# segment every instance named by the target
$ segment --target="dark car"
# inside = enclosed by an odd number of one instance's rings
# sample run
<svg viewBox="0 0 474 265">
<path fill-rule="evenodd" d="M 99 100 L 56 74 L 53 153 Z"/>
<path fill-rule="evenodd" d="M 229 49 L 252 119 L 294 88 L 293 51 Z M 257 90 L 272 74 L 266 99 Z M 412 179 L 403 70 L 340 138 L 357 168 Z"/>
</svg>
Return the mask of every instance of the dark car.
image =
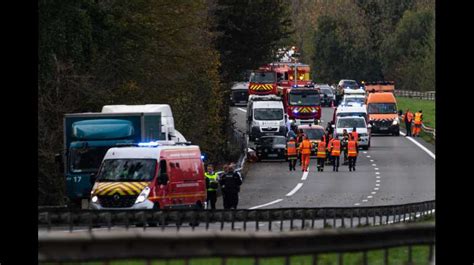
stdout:
<svg viewBox="0 0 474 265">
<path fill-rule="evenodd" d="M 259 160 L 266 158 L 276 158 L 283 159 L 287 156 L 285 155 L 286 141 L 286 137 L 280 136 L 274 135 L 276 136 L 264 136 L 260 138 L 256 144 L 256 151 L 258 159 Z"/>
<path fill-rule="evenodd" d="M 318 88 L 320 88 L 321 98 L 321 105 L 326 106 L 331 106 L 331 104 L 334 100 L 335 102 L 335 95 L 333 92 L 332 88 L 328 85 L 323 85 Z"/>
<path fill-rule="evenodd" d="M 247 105 L 249 93 L 248 95 L 248 83 L 246 82 L 236 82 L 231 89 L 230 100 L 231 107 L 232 106 L 243 105 Z"/>
</svg>

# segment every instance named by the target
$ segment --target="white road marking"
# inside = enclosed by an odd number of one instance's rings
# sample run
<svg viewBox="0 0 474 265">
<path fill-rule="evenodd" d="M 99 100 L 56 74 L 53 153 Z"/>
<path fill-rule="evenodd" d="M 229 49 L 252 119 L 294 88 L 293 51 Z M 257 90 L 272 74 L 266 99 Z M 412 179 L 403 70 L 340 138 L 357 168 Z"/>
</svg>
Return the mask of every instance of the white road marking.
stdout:
<svg viewBox="0 0 474 265">
<path fill-rule="evenodd" d="M 357 206 L 361 204 L 360 203 L 356 203 L 353 205 Z"/>
<path fill-rule="evenodd" d="M 374 190 L 379 190 L 379 188 L 377 187 L 375 187 Z"/>
<path fill-rule="evenodd" d="M 294 189 L 287 194 L 285 195 L 287 196 L 291 196 L 295 194 L 303 185 L 303 183 L 298 183 Z"/>
<path fill-rule="evenodd" d="M 381 180 L 376 180 L 377 183 L 381 182 L 379 181 Z"/>
<path fill-rule="evenodd" d="M 379 172 L 375 172 L 376 176 L 377 175 L 381 174 Z"/>
<path fill-rule="evenodd" d="M 370 195 L 366 197 L 369 198 L 369 199 L 374 197 Z"/>
<path fill-rule="evenodd" d="M 381 185 L 379 184 L 374 184 L 378 187 Z"/>
<path fill-rule="evenodd" d="M 277 200 L 264 204 L 256 206 L 249 208 L 250 209 L 255 209 L 271 205 L 282 201 L 284 199 L 277 199 Z"/>
<path fill-rule="evenodd" d="M 374 168 L 374 170 L 379 170 L 379 168 Z"/>
<path fill-rule="evenodd" d="M 374 191 L 372 192 L 370 193 L 372 194 L 376 194 L 376 192 Z"/>
<path fill-rule="evenodd" d="M 380 176 L 376 176 L 377 179 L 380 179 Z"/>
<path fill-rule="evenodd" d="M 362 200 L 362 202 L 369 202 L 367 201 L 369 200 L 366 199 Z"/>
<path fill-rule="evenodd" d="M 368 158 L 372 157 L 368 155 L 367 158 Z"/>
<path fill-rule="evenodd" d="M 367 154 L 367 151 L 363 151 L 364 154 Z"/>
<path fill-rule="evenodd" d="M 370 162 L 374 162 L 374 160 L 370 160 Z"/>
<path fill-rule="evenodd" d="M 246 113 L 248 111 L 246 110 L 241 108 L 237 108 L 237 109 Z"/>
<path fill-rule="evenodd" d="M 372 166 L 376 167 L 376 164 L 372 164 Z"/>
<path fill-rule="evenodd" d="M 308 171 L 304 172 L 301 180 L 306 180 L 307 179 L 309 172 L 309 168 Z"/>
<path fill-rule="evenodd" d="M 425 147 L 416 141 L 411 137 L 409 136 L 410 137 L 405 137 L 405 138 L 409 140 L 415 144 L 419 147 L 434 159 L 435 159 L 435 154 L 434 154 L 429 150 Z M 407 135 L 406 134 L 402 132 L 399 133 L 403 135 L 403 136 Z"/>
</svg>

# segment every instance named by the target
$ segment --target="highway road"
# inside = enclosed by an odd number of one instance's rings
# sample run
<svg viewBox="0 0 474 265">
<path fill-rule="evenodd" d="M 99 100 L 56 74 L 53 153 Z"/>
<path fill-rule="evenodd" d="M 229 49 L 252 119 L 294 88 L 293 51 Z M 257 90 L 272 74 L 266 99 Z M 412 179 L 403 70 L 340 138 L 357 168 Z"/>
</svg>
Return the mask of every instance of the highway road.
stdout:
<svg viewBox="0 0 474 265">
<path fill-rule="evenodd" d="M 325 167 L 325 172 L 316 172 L 316 159 L 311 159 L 309 172 L 304 174 L 297 165 L 297 171 L 289 172 L 287 161 L 269 161 L 250 164 L 243 184 L 241 188 L 239 208 L 247 208 L 258 209 L 282 207 L 313 207 L 366 206 L 398 204 L 423 201 L 435 199 L 435 147 L 419 138 L 413 139 L 412 137 L 372 135 L 371 148 L 367 151 L 360 151 L 355 172 L 349 172 L 348 166 L 341 166 L 338 172 L 333 172 L 331 167 Z M 245 123 L 246 107 L 232 107 L 231 112 L 236 129 L 245 132 Z M 322 120 L 324 127 L 332 117 L 333 108 L 323 108 Z M 222 207 L 222 198 L 218 199 L 218 208 Z"/>
</svg>

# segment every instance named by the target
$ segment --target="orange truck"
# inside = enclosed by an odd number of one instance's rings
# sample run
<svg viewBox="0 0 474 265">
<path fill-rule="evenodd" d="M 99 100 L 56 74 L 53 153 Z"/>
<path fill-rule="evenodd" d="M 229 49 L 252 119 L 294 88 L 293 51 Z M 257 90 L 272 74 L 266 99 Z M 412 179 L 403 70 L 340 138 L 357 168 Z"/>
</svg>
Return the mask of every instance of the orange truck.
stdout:
<svg viewBox="0 0 474 265">
<path fill-rule="evenodd" d="M 374 82 L 366 82 L 364 83 L 365 87 L 365 91 L 369 93 L 386 92 L 394 93 L 395 86 L 394 81 L 376 81 Z"/>
<path fill-rule="evenodd" d="M 367 105 L 367 111 L 369 123 L 371 126 L 371 132 L 374 133 L 391 134 L 397 136 L 399 135 L 399 120 L 397 108 L 397 104 L 396 99 L 393 93 L 387 92 L 382 92 L 378 93 L 369 93 L 366 101 Z"/>
</svg>

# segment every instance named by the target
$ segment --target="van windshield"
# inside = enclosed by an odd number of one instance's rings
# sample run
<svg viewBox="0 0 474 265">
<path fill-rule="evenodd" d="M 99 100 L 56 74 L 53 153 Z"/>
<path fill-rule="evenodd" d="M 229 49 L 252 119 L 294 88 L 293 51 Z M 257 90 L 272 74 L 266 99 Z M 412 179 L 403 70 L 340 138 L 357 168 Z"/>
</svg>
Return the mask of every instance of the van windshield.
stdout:
<svg viewBox="0 0 474 265">
<path fill-rule="evenodd" d="M 368 105 L 368 113 L 371 114 L 396 114 L 397 112 L 396 104 L 394 103 L 372 103 Z"/>
<path fill-rule="evenodd" d="M 128 181 L 132 182 L 137 181 L 151 181 L 155 175 L 156 167 L 156 160 L 152 159 L 108 159 L 104 160 L 101 168 L 97 176 L 97 181 L 114 181 L 119 182 Z"/>
<path fill-rule="evenodd" d="M 360 128 L 366 128 L 366 124 L 364 120 L 365 119 L 356 118 L 352 119 L 349 118 L 345 119 L 338 119 L 337 123 L 337 127 L 340 128 L 355 128 L 353 127 Z"/>
<path fill-rule="evenodd" d="M 365 99 L 363 98 L 358 98 L 354 97 L 352 98 L 345 98 L 344 103 L 345 104 L 351 104 L 356 103 L 354 104 L 359 104 L 363 105 L 365 103 Z"/>
<path fill-rule="evenodd" d="M 93 172 L 97 172 L 98 169 L 107 151 L 111 147 L 89 147 L 85 148 L 70 148 L 70 158 L 69 162 L 71 171 L 75 173 L 85 172 L 86 173 Z"/>
<path fill-rule="evenodd" d="M 254 110 L 254 116 L 255 120 L 282 120 L 283 118 L 283 109 L 271 108 L 259 108 Z"/>
<path fill-rule="evenodd" d="M 365 119 L 367 119 L 367 117 L 366 113 L 362 112 L 343 112 L 341 113 L 337 113 L 337 117 L 348 117 L 352 116 L 363 117 Z"/>
<path fill-rule="evenodd" d="M 289 95 L 289 104 L 295 106 L 315 106 L 320 105 L 320 95 L 317 91 L 313 90 L 299 91 L 292 90 Z"/>
</svg>

